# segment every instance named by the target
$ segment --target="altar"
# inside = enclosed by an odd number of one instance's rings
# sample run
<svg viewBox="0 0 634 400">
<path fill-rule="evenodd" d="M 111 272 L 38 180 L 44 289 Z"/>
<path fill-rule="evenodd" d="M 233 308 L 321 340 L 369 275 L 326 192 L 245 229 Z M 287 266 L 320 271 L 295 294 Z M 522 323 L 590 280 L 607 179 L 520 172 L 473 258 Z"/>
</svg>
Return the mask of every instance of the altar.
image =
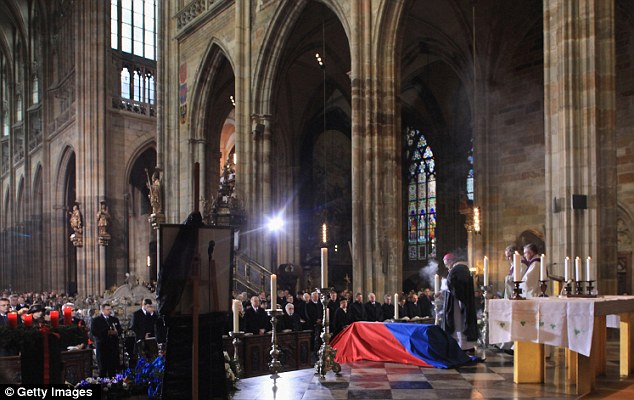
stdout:
<svg viewBox="0 0 634 400">
<path fill-rule="evenodd" d="M 629 375 L 633 368 L 632 335 L 632 321 L 634 321 L 634 296 L 603 296 L 595 298 L 560 298 L 554 297 L 519 300 L 493 299 L 488 301 L 489 321 L 489 343 L 493 344 L 514 341 L 514 383 L 544 383 L 544 344 L 568 349 L 567 358 L 568 369 L 567 380 L 576 384 L 577 394 L 584 394 L 592 391 L 595 385 L 597 375 L 604 374 L 606 369 L 606 316 L 615 314 L 620 316 L 620 375 Z"/>
</svg>

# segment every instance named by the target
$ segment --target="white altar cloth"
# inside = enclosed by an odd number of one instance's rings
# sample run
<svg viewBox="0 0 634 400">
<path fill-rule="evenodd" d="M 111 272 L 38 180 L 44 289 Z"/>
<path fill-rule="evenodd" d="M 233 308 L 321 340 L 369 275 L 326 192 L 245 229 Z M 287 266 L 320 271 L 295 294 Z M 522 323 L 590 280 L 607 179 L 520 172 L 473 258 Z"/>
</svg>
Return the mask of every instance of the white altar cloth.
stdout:
<svg viewBox="0 0 634 400">
<path fill-rule="evenodd" d="M 610 309 L 614 308 L 614 313 L 618 313 L 621 308 L 607 303 L 633 300 L 634 296 L 603 296 L 595 298 L 561 298 L 553 297 L 522 300 L 492 299 L 488 301 L 489 323 L 489 343 L 501 343 L 513 341 L 523 341 L 539 343 L 568 348 L 585 356 L 590 355 L 594 325 L 595 308 L 600 305 L 601 311 L 596 315 L 604 315 L 611 314 Z"/>
</svg>

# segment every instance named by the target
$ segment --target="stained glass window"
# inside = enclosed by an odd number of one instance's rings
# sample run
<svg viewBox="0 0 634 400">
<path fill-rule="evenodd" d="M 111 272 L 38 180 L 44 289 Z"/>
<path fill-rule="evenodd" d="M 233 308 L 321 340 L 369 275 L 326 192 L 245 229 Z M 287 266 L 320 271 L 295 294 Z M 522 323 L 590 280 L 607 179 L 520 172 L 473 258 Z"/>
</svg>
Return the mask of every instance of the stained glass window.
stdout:
<svg viewBox="0 0 634 400">
<path fill-rule="evenodd" d="M 407 142 L 406 157 L 406 164 L 408 168 L 406 179 L 408 187 L 408 214 L 407 219 L 408 239 L 408 256 L 410 260 L 424 260 L 431 254 L 435 252 L 436 240 L 436 228 L 437 224 L 436 213 L 437 208 L 436 199 L 436 179 L 434 155 L 424 136 L 419 130 L 412 128 L 407 128 L 406 133 Z"/>
<path fill-rule="evenodd" d="M 468 165 L 468 172 L 466 182 L 466 189 L 467 199 L 470 201 L 474 201 L 474 172 L 473 163 L 474 159 L 473 154 L 473 145 L 472 145 L 467 157 Z"/>
</svg>

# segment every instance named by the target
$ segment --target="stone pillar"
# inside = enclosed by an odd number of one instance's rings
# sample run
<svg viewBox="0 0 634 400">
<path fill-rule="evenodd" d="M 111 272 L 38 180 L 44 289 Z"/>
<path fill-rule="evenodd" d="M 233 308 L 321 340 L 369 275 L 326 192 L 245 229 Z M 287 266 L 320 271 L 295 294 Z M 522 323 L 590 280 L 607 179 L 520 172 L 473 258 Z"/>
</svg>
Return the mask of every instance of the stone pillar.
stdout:
<svg viewBox="0 0 634 400">
<path fill-rule="evenodd" d="M 362 0 L 351 3 L 351 75 L 352 135 L 352 224 L 353 292 L 359 290 L 364 293 L 375 292 L 379 298 L 385 293 L 401 290 L 402 282 L 402 224 L 400 212 L 402 203 L 400 165 L 401 134 L 399 130 L 394 92 L 395 78 L 394 44 L 396 28 L 402 5 L 397 2 L 384 5 L 378 12 L 386 14 L 385 18 L 375 18 L 372 0 Z M 375 49 L 374 44 L 380 41 L 372 36 L 375 31 L 382 33 L 382 42 L 388 41 L 388 45 Z M 372 22 L 377 20 L 384 24 L 380 30 L 372 26 Z"/>
<path fill-rule="evenodd" d="M 236 194 L 242 201 L 245 206 L 245 213 L 246 221 L 242 232 L 247 232 L 254 229 L 253 223 L 257 213 L 255 208 L 256 200 L 253 188 L 257 180 L 255 165 L 255 145 L 253 133 L 255 126 L 252 126 L 251 93 L 250 79 L 251 75 L 251 2 L 247 0 L 236 0 L 235 5 L 235 77 L 235 128 L 236 136 L 235 147 L 240 166 L 239 171 L 236 175 L 235 188 Z M 251 240 L 255 235 L 244 235 L 241 239 L 241 249 L 250 249 L 253 243 L 257 243 L 257 240 Z"/>
<path fill-rule="evenodd" d="M 544 47 L 546 178 L 546 201 L 549 211 L 546 220 L 546 249 L 551 261 L 557 263 L 552 272 L 563 277 L 563 261 L 566 256 L 592 257 L 597 265 L 599 282 L 598 286 L 600 293 L 614 293 L 616 281 L 616 180 L 614 6 L 614 0 L 544 0 Z M 572 204 L 573 195 L 585 196 L 587 207 L 582 204 Z"/>
</svg>

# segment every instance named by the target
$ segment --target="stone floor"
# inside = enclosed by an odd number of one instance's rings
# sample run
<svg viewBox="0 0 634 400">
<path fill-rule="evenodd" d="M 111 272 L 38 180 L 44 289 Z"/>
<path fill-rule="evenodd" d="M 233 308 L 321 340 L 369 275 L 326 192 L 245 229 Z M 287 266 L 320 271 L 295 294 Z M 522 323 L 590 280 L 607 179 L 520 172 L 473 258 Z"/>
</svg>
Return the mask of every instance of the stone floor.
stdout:
<svg viewBox="0 0 634 400">
<path fill-rule="evenodd" d="M 366 361 L 344 364 L 339 378 L 330 371 L 323 380 L 314 375 L 314 369 L 309 369 L 282 373 L 278 379 L 274 380 L 267 376 L 244 379 L 238 383 L 239 390 L 232 395 L 231 400 L 262 400 L 266 399 L 289 400 L 354 399 L 446 399 L 450 400 L 467 399 L 601 399 L 634 399 L 634 376 L 623 378 L 618 377 L 618 342 L 609 342 L 608 347 L 608 362 L 606 376 L 599 377 L 596 391 L 583 397 L 574 395 L 574 385 L 565 385 L 564 378 L 566 373 L 563 350 L 554 349 L 547 363 L 546 384 L 513 384 L 513 356 L 492 350 L 487 351 L 486 361 L 452 369 L 421 368 L 409 365 Z"/>
</svg>

